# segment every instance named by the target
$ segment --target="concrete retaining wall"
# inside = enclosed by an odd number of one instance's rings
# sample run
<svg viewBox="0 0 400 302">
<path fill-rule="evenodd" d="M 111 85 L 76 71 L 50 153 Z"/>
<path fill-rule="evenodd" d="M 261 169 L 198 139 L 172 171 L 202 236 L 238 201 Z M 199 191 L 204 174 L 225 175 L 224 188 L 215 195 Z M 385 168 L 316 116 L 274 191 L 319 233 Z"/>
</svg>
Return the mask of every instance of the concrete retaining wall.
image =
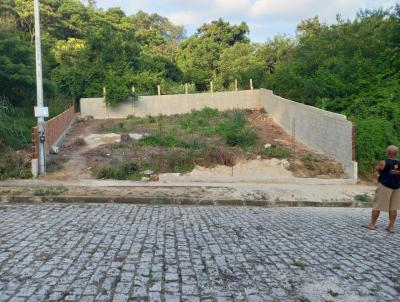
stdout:
<svg viewBox="0 0 400 302">
<path fill-rule="evenodd" d="M 149 115 L 156 116 L 160 114 L 169 115 L 188 113 L 194 109 L 202 110 L 205 106 L 217 109 L 221 111 L 233 109 L 239 109 L 258 108 L 260 90 L 248 90 L 246 91 L 206 93 L 188 94 L 172 95 L 150 96 L 141 96 L 137 102 L 129 101 L 120 104 L 116 107 L 108 107 L 105 105 L 104 98 L 82 98 L 80 103 L 82 116 L 92 116 L 96 119 L 121 118 L 125 118 L 130 115 L 142 117 Z"/>
<path fill-rule="evenodd" d="M 274 118 L 275 122 L 292 135 L 294 123 L 296 138 L 313 148 L 332 157 L 342 163 L 345 173 L 349 177 L 357 179 L 357 163 L 353 161 L 354 157 L 353 142 L 353 124 L 347 120 L 346 116 L 326 111 L 282 98 L 265 89 L 253 90 L 227 92 L 173 95 L 153 96 L 143 96 L 136 102 L 129 101 L 121 104 L 115 108 L 105 107 L 104 98 L 81 99 L 81 116 L 92 116 L 97 119 L 118 118 L 125 118 L 130 115 L 144 117 L 149 115 L 156 116 L 160 114 L 170 115 L 187 113 L 194 109 L 200 110 L 205 107 L 215 108 L 221 111 L 233 109 L 258 109 L 262 107 Z"/>
<path fill-rule="evenodd" d="M 134 115 L 134 105 L 133 101 L 127 101 L 120 104 L 115 107 L 107 107 L 104 98 L 83 98 L 80 100 L 81 116 L 92 116 L 96 119 L 121 119 L 125 118 L 130 115 Z"/>
<path fill-rule="evenodd" d="M 285 99 L 281 97 L 274 95 L 272 91 L 260 89 L 260 106 L 265 108 L 266 111 L 273 116 L 275 122 L 291 134 L 295 132 L 296 139 L 300 140 L 309 146 L 338 160 L 343 166 L 346 175 L 353 177 L 356 170 L 353 161 L 353 124 L 347 120 L 346 116 L 330 112 Z"/>
<path fill-rule="evenodd" d="M 194 109 L 200 110 L 206 107 L 214 108 L 223 111 L 233 109 L 241 109 L 256 108 L 260 105 L 258 101 L 260 90 L 245 90 L 247 91 L 227 92 L 205 93 L 173 95 L 149 96 L 140 97 L 138 102 L 135 105 L 135 116 L 143 117 L 147 115 L 151 115 L 156 116 L 160 114 L 171 115 L 188 113 Z"/>
</svg>

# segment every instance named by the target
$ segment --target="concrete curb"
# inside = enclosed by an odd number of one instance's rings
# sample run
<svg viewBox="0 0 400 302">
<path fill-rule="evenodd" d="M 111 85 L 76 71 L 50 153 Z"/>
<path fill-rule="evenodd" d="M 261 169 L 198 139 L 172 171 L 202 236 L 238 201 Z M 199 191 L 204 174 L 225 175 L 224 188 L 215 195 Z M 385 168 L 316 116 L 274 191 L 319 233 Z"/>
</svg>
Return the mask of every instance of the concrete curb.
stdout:
<svg viewBox="0 0 400 302">
<path fill-rule="evenodd" d="M 124 204 L 147 205 L 186 205 L 209 206 L 239 206 L 262 207 L 269 208 L 292 207 L 337 207 L 360 208 L 368 208 L 372 207 L 372 202 L 354 202 L 342 201 L 327 202 L 305 201 L 274 201 L 252 200 L 244 200 L 232 199 L 222 200 L 190 198 L 174 197 L 143 197 L 121 196 L 23 196 L 19 195 L 17 196 L 2 196 L 2 204 L 42 204 L 51 203 L 74 204 Z"/>
</svg>

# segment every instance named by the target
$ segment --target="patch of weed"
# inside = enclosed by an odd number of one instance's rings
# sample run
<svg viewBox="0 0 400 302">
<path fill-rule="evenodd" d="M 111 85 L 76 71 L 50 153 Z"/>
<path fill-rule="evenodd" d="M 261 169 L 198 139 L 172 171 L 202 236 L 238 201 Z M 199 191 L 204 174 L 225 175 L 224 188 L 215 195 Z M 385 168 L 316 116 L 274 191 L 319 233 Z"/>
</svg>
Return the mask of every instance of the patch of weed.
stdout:
<svg viewBox="0 0 400 302">
<path fill-rule="evenodd" d="M 305 262 L 300 260 L 297 260 L 293 262 L 292 265 L 300 268 L 304 270 L 306 266 L 307 266 Z"/>
<path fill-rule="evenodd" d="M 154 117 L 150 115 L 148 115 L 147 118 L 148 123 L 153 124 L 157 122 L 157 119 Z"/>
<path fill-rule="evenodd" d="M 100 179 L 109 179 L 124 180 L 128 179 L 134 174 L 138 172 L 139 172 L 139 168 L 137 164 L 135 163 L 124 163 L 126 164 L 122 164 L 110 166 L 106 166 L 100 167 L 100 168 L 97 173 L 97 178 Z"/>
<path fill-rule="evenodd" d="M 153 135 L 151 135 L 140 139 L 140 142 L 148 146 L 156 146 L 171 147 L 175 147 L 190 148 L 190 144 L 174 136 L 170 135 L 151 134 Z"/>
<path fill-rule="evenodd" d="M 343 255 L 340 251 L 336 250 L 335 253 L 335 254 L 339 256 L 343 256 Z"/>
<path fill-rule="evenodd" d="M 0 143 L 0 181 L 9 178 L 19 178 L 26 179 L 32 177 L 31 171 L 31 167 L 29 158 L 26 153 L 16 151 Z"/>
<path fill-rule="evenodd" d="M 236 155 L 232 152 L 230 152 L 224 148 L 220 147 L 213 146 L 209 146 L 204 149 L 203 154 L 203 156 L 202 154 L 203 159 L 201 163 L 202 166 L 211 167 L 215 166 L 216 165 L 234 166 L 236 162 Z"/>
<path fill-rule="evenodd" d="M 261 155 L 263 155 L 269 158 L 287 159 L 288 158 L 291 156 L 291 152 L 288 150 L 282 147 L 278 146 L 273 146 L 273 147 L 265 149 L 261 151 Z"/>
<path fill-rule="evenodd" d="M 336 297 L 339 296 L 339 293 L 335 292 L 330 289 L 328 290 L 328 294 L 332 296 L 332 297 Z"/>
<path fill-rule="evenodd" d="M 211 134 L 215 133 L 215 128 L 212 122 L 215 119 L 219 116 L 218 110 L 206 107 L 200 111 L 196 110 L 192 110 L 190 114 L 183 115 L 179 117 L 178 122 L 183 129 L 190 133 L 199 133 Z"/>
<path fill-rule="evenodd" d="M 119 149 L 123 149 L 123 148 L 127 147 L 126 144 L 122 143 L 115 143 L 112 145 L 112 149 L 116 149 L 115 150 Z"/>
<path fill-rule="evenodd" d="M 372 199 L 368 194 L 364 193 L 363 194 L 359 194 L 354 197 L 355 200 L 359 202 L 371 202 L 372 200 Z"/>
<path fill-rule="evenodd" d="M 144 176 L 144 174 L 140 172 L 136 172 L 132 174 L 127 178 L 130 180 L 136 181 L 140 181 Z"/>
<path fill-rule="evenodd" d="M 257 134 L 256 130 L 251 128 L 247 127 L 248 120 L 243 113 L 239 111 L 235 111 L 233 117 L 234 118 L 219 123 L 216 128 L 219 135 L 224 139 L 226 144 L 230 146 L 239 146 L 243 148 L 248 148 L 254 145 L 257 138 Z"/>
<path fill-rule="evenodd" d="M 35 189 L 33 192 L 33 195 L 36 196 L 57 196 L 62 194 L 68 191 L 68 188 L 60 186 L 56 187 L 52 187 Z"/>
</svg>

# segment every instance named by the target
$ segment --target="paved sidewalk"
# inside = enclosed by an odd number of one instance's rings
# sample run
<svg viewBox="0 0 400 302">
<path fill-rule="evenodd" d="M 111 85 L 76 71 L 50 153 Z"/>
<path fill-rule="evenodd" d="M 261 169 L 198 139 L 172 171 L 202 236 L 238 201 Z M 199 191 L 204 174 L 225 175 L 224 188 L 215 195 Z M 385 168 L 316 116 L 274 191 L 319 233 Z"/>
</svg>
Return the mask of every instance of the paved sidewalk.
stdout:
<svg viewBox="0 0 400 302">
<path fill-rule="evenodd" d="M 12 196 L 22 197 L 29 196 L 45 196 L 42 191 L 47 192 L 51 188 L 57 187 L 64 189 L 59 193 L 48 192 L 48 196 L 70 196 L 81 197 L 90 196 L 94 197 L 107 196 L 113 197 L 117 196 L 122 197 L 126 196 L 140 198 L 182 198 L 200 200 L 244 200 L 276 202 L 296 202 L 300 201 L 324 203 L 335 202 L 345 202 L 349 203 L 360 201 L 358 197 L 367 198 L 366 202 L 372 199 L 376 186 L 366 185 L 349 185 L 328 183 L 331 180 L 321 180 L 309 179 L 303 179 L 304 183 L 289 182 L 285 183 L 203 183 L 199 182 L 185 183 L 142 182 L 102 180 L 83 180 L 79 182 L 70 182 L 35 180 L 12 180 L 0 182 L 0 200 L 6 201 L 13 198 L 6 198 Z"/>
<path fill-rule="evenodd" d="M 112 205 L 2 205 L 0 209 L 0 301 L 229 301 L 400 301 L 400 228 L 393 236 L 383 231 L 387 218 L 383 215 L 378 231 L 369 231 L 360 227 L 368 219 L 369 209 L 319 208 L 285 208 L 273 209 L 257 208 Z"/>
</svg>

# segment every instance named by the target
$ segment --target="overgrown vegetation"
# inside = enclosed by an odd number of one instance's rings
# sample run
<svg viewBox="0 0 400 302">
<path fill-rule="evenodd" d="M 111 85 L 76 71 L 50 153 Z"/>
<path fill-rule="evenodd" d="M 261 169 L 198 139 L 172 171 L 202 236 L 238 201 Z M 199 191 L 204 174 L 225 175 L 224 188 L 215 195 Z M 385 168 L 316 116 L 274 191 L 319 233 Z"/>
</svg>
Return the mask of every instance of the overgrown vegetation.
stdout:
<svg viewBox="0 0 400 302">
<path fill-rule="evenodd" d="M 278 94 L 304 103 L 347 115 L 357 125 L 357 158 L 361 175 L 369 175 L 375 162 L 385 156 L 384 152 L 386 147 L 391 144 L 399 144 L 400 138 L 400 4 L 388 11 L 380 10 L 360 11 L 354 21 L 344 20 L 339 17 L 337 23 L 332 25 L 322 24 L 317 17 L 303 21 L 298 27 L 298 33 L 295 46 L 284 46 L 281 50 L 286 49 L 286 55 L 275 62 L 273 71 L 268 75 L 267 86 L 272 89 Z"/>
<path fill-rule="evenodd" d="M 222 112 L 209 108 L 205 108 L 201 110 L 192 110 L 191 113 L 173 116 L 146 117 L 146 118 L 131 117 L 123 121 L 106 121 L 101 125 L 99 130 L 106 133 L 121 132 L 121 137 L 129 137 L 129 133 L 142 133 L 142 138 L 137 140 L 129 139 L 104 147 L 96 152 L 102 157 L 93 161 L 95 175 L 101 179 L 128 179 L 135 180 L 142 179 L 144 170 L 150 170 L 156 173 L 184 173 L 191 172 L 196 165 L 209 168 L 221 165 L 232 167 L 239 161 L 244 160 L 267 159 L 275 158 L 292 160 L 292 154 L 284 145 L 274 144 L 269 149 L 265 148 L 265 141 L 258 129 L 250 122 L 250 118 L 259 114 L 252 111 L 232 111 Z M 319 157 L 308 154 L 306 158 L 309 164 L 302 166 L 303 170 L 308 170 L 314 175 L 328 175 L 323 171 L 328 171 L 336 176 L 341 174 L 340 164 L 332 163 L 327 160 L 319 162 Z M 304 177 L 310 177 L 309 173 L 305 173 Z M 328 170 L 333 165 L 336 169 Z M 100 160 L 102 164 L 98 164 Z"/>
<path fill-rule="evenodd" d="M 21 110 L 16 110 L 9 102 L 6 98 L 0 96 L 0 144 L 7 145 L 13 147 L 20 147 L 25 145 L 30 142 L 31 130 L 34 120 L 32 117 L 28 118 L 24 118 Z"/>
<path fill-rule="evenodd" d="M 291 152 L 288 150 L 282 147 L 278 146 L 273 146 L 275 147 L 268 148 L 261 152 L 261 153 L 267 157 L 273 158 L 286 159 L 290 157 L 291 156 Z"/>
<path fill-rule="evenodd" d="M 236 111 L 231 119 L 222 122 L 217 125 L 216 129 L 220 136 L 224 138 L 227 145 L 232 146 L 239 146 L 243 148 L 248 148 L 254 145 L 257 138 L 257 134 L 256 131 L 247 125 L 248 123 L 246 118 L 242 112 Z"/>
<path fill-rule="evenodd" d="M 5 146 L 4 144 L 0 143 L 0 181 L 9 178 L 28 178 L 32 177 L 30 163 L 30 158 L 23 152 L 16 152 L 9 147 Z"/>
<path fill-rule="evenodd" d="M 103 166 L 98 169 L 97 176 L 98 179 L 113 179 L 122 180 L 131 179 L 133 180 L 140 179 L 142 175 L 139 170 L 141 168 L 136 164 L 132 162 L 130 163 L 116 164 L 107 166 Z"/>
</svg>

